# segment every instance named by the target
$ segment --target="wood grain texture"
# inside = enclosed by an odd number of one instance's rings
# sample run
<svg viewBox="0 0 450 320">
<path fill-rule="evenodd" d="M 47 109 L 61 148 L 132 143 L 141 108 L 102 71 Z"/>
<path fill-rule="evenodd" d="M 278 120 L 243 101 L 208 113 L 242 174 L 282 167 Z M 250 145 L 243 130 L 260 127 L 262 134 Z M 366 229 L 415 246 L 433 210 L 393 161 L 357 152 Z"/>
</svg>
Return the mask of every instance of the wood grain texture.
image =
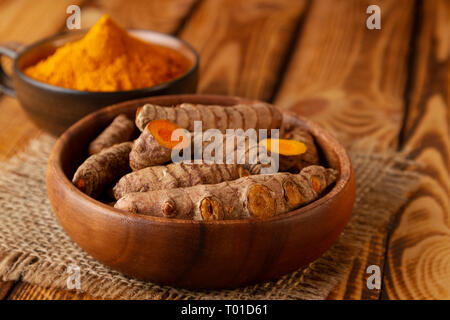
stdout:
<svg viewBox="0 0 450 320">
<path fill-rule="evenodd" d="M 333 132 L 344 142 L 348 143 L 358 137 L 368 136 L 377 141 L 382 149 L 396 145 L 403 114 L 403 96 L 407 74 L 407 62 L 413 14 L 413 1 L 377 1 L 383 10 L 382 30 L 367 30 L 365 9 L 374 1 L 340 1 L 320 0 L 314 1 L 309 14 L 287 73 L 275 101 L 278 106 L 291 109 L 322 124 Z"/>
<path fill-rule="evenodd" d="M 360 252 L 358 258 L 353 261 L 352 267 L 347 270 L 345 279 L 339 282 L 339 283 L 326 299 L 333 300 L 377 300 L 380 296 L 380 290 L 375 289 L 369 290 L 366 287 L 366 281 L 368 276 L 365 271 L 368 265 L 374 265 L 383 266 L 385 258 L 382 254 L 385 250 L 386 246 L 386 239 L 385 234 L 382 231 L 372 236 Z"/>
<path fill-rule="evenodd" d="M 15 285 L 15 282 L 13 281 L 0 281 L 0 300 L 3 300 L 7 298 Z"/>
<path fill-rule="evenodd" d="M 364 138 L 367 143 L 381 150 L 396 147 L 401 128 L 404 106 L 404 93 L 407 82 L 408 58 L 413 21 L 414 1 L 375 1 L 382 9 L 382 30 L 367 30 L 365 9 L 374 1 L 341 1 L 319 0 L 313 2 L 302 30 L 291 61 L 288 65 L 287 71 L 275 100 L 275 104 L 283 108 L 288 108 L 321 124 L 335 134 L 340 141 L 348 145 L 355 141 L 355 137 Z M 368 265 L 375 264 L 383 268 L 385 257 L 387 226 L 372 237 L 371 241 L 354 262 L 345 279 L 336 288 L 328 298 L 333 299 L 377 299 L 380 295 L 380 290 L 369 290 L 366 285 L 366 269 Z"/>
<path fill-rule="evenodd" d="M 2 300 L 7 299 L 10 294 L 17 283 L 16 281 L 4 281 L 0 280 L 0 300 Z M 5 256 L 4 254 L 0 254 L 0 258 L 4 258 Z"/>
<path fill-rule="evenodd" d="M 450 23 L 450 5 L 449 1 L 423 1 L 420 28 L 416 43 L 416 53 L 413 65 L 413 81 L 410 92 L 410 105 L 403 138 L 405 152 L 412 158 L 422 163 L 422 166 L 408 168 L 425 175 L 418 190 L 398 217 L 396 226 L 390 238 L 387 258 L 388 268 L 385 279 L 385 292 L 383 298 L 394 299 L 450 299 L 450 293 Z"/>
<path fill-rule="evenodd" d="M 225 94 L 266 100 L 271 97 L 293 34 L 306 5 L 306 1 L 274 0 L 249 0 L 245 1 L 231 0 L 202 1 L 181 33 L 181 37 L 191 43 L 200 52 L 200 81 L 198 91 L 202 93 Z"/>
<path fill-rule="evenodd" d="M 38 1 L 30 0 L 5 0 L 0 3 L 0 41 L 12 41 L 30 43 L 38 40 L 43 37 L 51 35 L 62 28 L 65 24 L 67 6 L 72 5 L 82 4 L 83 0 L 42 0 Z"/>
<path fill-rule="evenodd" d="M 27 283 L 19 282 L 11 291 L 7 298 L 11 300 L 99 300 L 98 298 L 82 293 L 72 290 L 71 291 L 44 287 Z"/>
<path fill-rule="evenodd" d="M 138 28 L 147 29 L 167 33 L 173 33 L 177 30 L 198 0 L 136 0 L 124 2 L 123 0 L 95 0 L 89 2 L 82 10 L 82 15 L 86 14 L 84 27 L 89 27 L 104 14 L 108 14 L 121 25 L 130 28 Z"/>
<path fill-rule="evenodd" d="M 43 132 L 33 124 L 28 118 L 16 99 L 6 96 L 5 96 L 0 99 L 0 114 L 2 115 L 0 118 L 0 160 L 5 160 L 14 155 L 26 145 L 30 139 L 37 137 Z M 0 161 L 0 166 L 3 164 Z"/>
</svg>

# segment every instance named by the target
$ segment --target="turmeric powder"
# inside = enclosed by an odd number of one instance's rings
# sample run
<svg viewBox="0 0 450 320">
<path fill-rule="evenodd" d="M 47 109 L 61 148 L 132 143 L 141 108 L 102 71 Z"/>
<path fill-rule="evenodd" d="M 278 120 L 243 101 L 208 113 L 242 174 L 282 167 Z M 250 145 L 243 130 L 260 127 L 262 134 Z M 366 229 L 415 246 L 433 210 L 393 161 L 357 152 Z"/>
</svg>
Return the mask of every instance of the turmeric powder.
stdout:
<svg viewBox="0 0 450 320">
<path fill-rule="evenodd" d="M 125 29 L 116 24 L 109 16 L 105 15 L 97 22 L 81 40 L 69 43 L 59 48 L 50 56 L 25 70 L 26 75 L 36 80 L 57 86 L 72 89 L 88 91 L 107 91 L 130 90 L 153 86 L 169 81 L 184 74 L 189 69 L 189 62 L 187 58 L 173 49 L 145 42 L 128 34 Z"/>
</svg>

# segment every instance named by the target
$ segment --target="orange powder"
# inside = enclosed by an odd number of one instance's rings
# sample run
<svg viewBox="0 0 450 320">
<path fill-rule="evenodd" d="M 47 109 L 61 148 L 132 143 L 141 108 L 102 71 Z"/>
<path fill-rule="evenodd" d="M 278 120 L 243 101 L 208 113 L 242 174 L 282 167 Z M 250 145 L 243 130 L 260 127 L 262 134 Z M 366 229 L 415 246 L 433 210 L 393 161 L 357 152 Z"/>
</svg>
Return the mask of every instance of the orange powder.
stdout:
<svg viewBox="0 0 450 320">
<path fill-rule="evenodd" d="M 25 74 L 36 80 L 60 87 L 88 91 L 107 91 L 130 90 L 153 86 L 169 81 L 182 75 L 189 69 L 189 62 L 185 56 L 170 48 L 150 44 L 128 34 L 125 29 L 116 24 L 109 16 L 105 15 L 90 29 L 83 39 L 67 44 L 59 48 L 50 56 L 25 70 Z"/>
</svg>

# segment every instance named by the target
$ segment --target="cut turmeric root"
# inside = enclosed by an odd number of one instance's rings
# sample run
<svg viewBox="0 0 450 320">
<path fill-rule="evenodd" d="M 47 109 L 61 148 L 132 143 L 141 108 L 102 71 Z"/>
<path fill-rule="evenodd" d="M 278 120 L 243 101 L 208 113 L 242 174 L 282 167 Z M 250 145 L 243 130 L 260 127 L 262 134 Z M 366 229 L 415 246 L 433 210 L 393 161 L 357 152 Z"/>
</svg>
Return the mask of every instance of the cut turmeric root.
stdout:
<svg viewBox="0 0 450 320">
<path fill-rule="evenodd" d="M 272 156 L 278 155 L 279 163 L 279 171 L 290 171 L 297 172 L 306 167 L 312 165 L 319 165 L 319 156 L 312 135 L 305 129 L 299 127 L 295 127 L 290 131 L 285 134 L 283 139 L 271 139 L 271 138 L 260 141 L 259 145 L 267 149 L 269 154 L 274 155 Z M 261 166 L 255 166 L 251 171 L 253 175 L 259 173 Z M 277 148 L 273 148 L 276 144 Z"/>
<path fill-rule="evenodd" d="M 178 144 L 182 142 L 182 139 L 174 140 L 172 139 L 172 135 L 175 130 L 180 129 L 177 125 L 167 120 L 163 119 L 161 120 L 154 120 L 149 122 L 147 126 L 149 131 L 160 145 L 168 149 L 172 149 L 178 146 Z"/>
<path fill-rule="evenodd" d="M 126 142 L 104 149 L 100 152 L 91 156 L 84 161 L 76 171 L 72 180 L 75 186 L 89 196 L 96 198 L 104 191 L 106 187 L 116 181 L 125 174 L 131 171 L 129 165 L 129 154 L 132 146 L 132 142 Z"/>
<path fill-rule="evenodd" d="M 166 166 L 154 166 L 135 171 L 124 176 L 119 180 L 113 189 L 114 196 L 117 200 L 129 193 L 138 192 L 144 192 L 165 189 L 171 189 L 175 188 L 188 187 L 201 184 L 216 184 L 225 181 L 234 180 L 250 174 L 246 169 L 239 165 L 215 164 L 195 164 L 173 163 Z"/>
<path fill-rule="evenodd" d="M 260 103 L 249 105 L 241 104 L 227 107 L 221 106 L 213 106 L 184 103 L 174 107 L 160 106 L 151 104 L 147 104 L 137 110 L 136 121 L 136 126 L 143 132 L 148 123 L 153 120 L 164 119 L 176 124 L 180 127 L 194 132 L 194 121 L 202 121 L 203 131 L 212 128 L 219 129 L 223 134 L 228 129 L 241 129 L 246 130 L 251 128 L 256 129 L 280 129 L 282 122 L 282 116 L 280 111 L 270 104 Z"/>
<path fill-rule="evenodd" d="M 258 143 L 264 147 L 271 152 L 276 152 L 281 155 L 290 156 L 295 156 L 300 155 L 306 152 L 307 148 L 305 144 L 301 142 L 296 140 L 280 139 L 275 139 L 270 138 L 262 140 Z M 275 145 L 277 146 L 275 149 Z"/>
<path fill-rule="evenodd" d="M 295 170 L 299 171 L 306 167 L 313 165 L 318 165 L 320 161 L 317 148 L 315 144 L 313 136 L 306 129 L 299 127 L 295 127 L 290 131 L 285 134 L 283 138 L 301 142 L 306 146 L 306 152 L 296 155 L 280 154 L 280 170 L 283 171 Z"/>
<path fill-rule="evenodd" d="M 123 114 L 121 114 L 116 117 L 108 127 L 95 139 L 90 143 L 89 148 L 89 154 L 92 155 L 98 153 L 104 149 L 123 142 L 129 141 L 131 138 L 135 129 L 134 122 L 130 120 Z"/>
<path fill-rule="evenodd" d="M 160 119 L 165 119 L 167 124 L 174 125 L 189 131 L 194 131 L 194 121 L 201 121 L 203 130 L 214 128 L 224 133 L 229 129 L 280 129 L 282 122 L 282 116 L 278 109 L 269 104 L 261 103 L 250 105 L 237 105 L 228 107 L 220 106 L 197 105 L 184 103 L 173 107 L 162 106 L 147 104 L 142 107 L 138 108 L 136 118 L 136 125 L 142 132 L 141 136 L 136 140 L 130 159 L 130 163 L 133 170 L 138 170 L 150 166 L 163 164 L 170 161 L 172 152 L 169 143 L 165 143 L 155 139 L 155 135 L 151 135 L 149 124 L 157 122 Z M 168 131 L 164 136 L 168 142 L 169 133 L 174 131 L 167 130 Z M 161 127 L 164 125 L 161 121 Z"/>
<path fill-rule="evenodd" d="M 135 171 L 151 166 L 160 165 L 169 162 L 171 159 L 172 149 L 176 147 L 181 141 L 172 141 L 172 132 L 179 128 L 178 126 L 166 120 L 155 120 L 148 123 L 145 129 L 134 143 L 133 147 L 130 154 L 130 166 Z"/>
<path fill-rule="evenodd" d="M 234 219 L 263 219 L 279 215 L 288 212 L 306 204 L 318 198 L 321 193 L 337 179 L 337 171 L 333 169 L 326 169 L 320 166 L 311 166 L 302 170 L 299 174 L 281 173 L 270 175 L 258 175 L 243 177 L 239 179 L 211 185 L 198 185 L 190 187 L 127 194 L 116 202 L 115 207 L 125 211 L 153 216 L 208 221 Z"/>
<path fill-rule="evenodd" d="M 177 125 L 167 120 L 152 120 L 147 125 L 145 129 L 140 136 L 135 142 L 130 157 L 130 164 L 133 170 L 136 171 L 147 167 L 164 164 L 171 160 L 172 153 L 172 149 L 176 148 L 180 150 L 192 142 L 192 137 L 186 135 L 175 141 L 172 140 L 172 134 L 176 129 L 180 129 Z M 226 144 L 226 140 L 234 136 L 225 134 L 220 137 L 221 141 L 214 140 L 213 142 L 205 141 L 199 146 L 205 151 L 212 146 L 214 150 L 211 154 L 214 158 L 216 150 L 221 153 L 219 157 L 221 163 L 226 162 L 227 155 Z M 231 163 L 245 164 L 242 159 L 245 154 L 240 157 L 235 153 Z M 248 138 L 244 141 L 243 153 L 249 151 L 250 141 Z M 238 144 L 237 139 L 234 139 L 234 147 L 233 151 L 238 148 Z M 191 159 L 196 157 L 192 154 L 186 158 Z M 206 162 L 213 160 L 208 157 L 206 157 Z M 190 151 L 194 153 L 194 147 Z M 214 144 L 218 144 L 216 149 Z"/>
<path fill-rule="evenodd" d="M 281 139 L 269 138 L 259 141 L 255 138 L 247 138 L 238 142 L 235 138 L 234 151 L 236 151 L 240 148 L 240 153 L 236 152 L 233 156 L 234 163 L 243 164 L 253 174 L 260 174 L 262 169 L 270 167 L 279 171 L 288 171 L 293 168 L 299 171 L 306 166 L 319 164 L 318 154 L 312 136 L 306 130 L 298 128 L 294 133 L 288 136 L 296 139 Z M 219 143 L 218 151 L 223 153 L 219 159 L 225 159 L 230 156 L 227 152 L 225 147 L 228 136 L 226 135 L 223 141 Z M 203 147 L 203 152 L 212 144 L 209 142 L 204 142 Z M 273 167 L 277 156 L 279 160 L 279 164 L 278 168 Z"/>
</svg>

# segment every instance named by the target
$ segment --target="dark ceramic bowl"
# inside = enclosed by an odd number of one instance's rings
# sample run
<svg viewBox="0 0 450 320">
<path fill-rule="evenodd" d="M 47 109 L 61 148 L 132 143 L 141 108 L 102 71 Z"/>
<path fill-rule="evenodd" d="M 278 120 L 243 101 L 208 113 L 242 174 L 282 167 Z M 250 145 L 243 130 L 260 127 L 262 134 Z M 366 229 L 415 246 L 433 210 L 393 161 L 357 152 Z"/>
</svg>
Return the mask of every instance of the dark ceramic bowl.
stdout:
<svg viewBox="0 0 450 320">
<path fill-rule="evenodd" d="M 195 92 L 197 84 L 199 58 L 195 50 L 184 41 L 169 35 L 146 30 L 129 30 L 131 34 L 146 41 L 172 48 L 186 56 L 191 63 L 191 68 L 183 75 L 171 81 L 151 87 L 134 90 L 110 92 L 93 92 L 68 89 L 51 85 L 37 81 L 25 75 L 22 71 L 27 67 L 52 54 L 56 48 L 83 37 L 87 31 L 75 31 L 54 36 L 24 47 L 14 43 L 0 44 L 0 56 L 5 55 L 14 61 L 12 79 L 6 75 L 0 64 L 0 91 L 17 98 L 32 120 L 40 127 L 51 134 L 58 135 L 72 124 L 86 115 L 102 107 L 124 101 L 149 96 L 180 93 L 191 93 Z"/>
<path fill-rule="evenodd" d="M 350 158 L 342 145 L 318 125 L 305 119 L 283 111 L 284 122 L 310 129 L 323 156 L 323 162 L 339 171 L 339 178 L 331 190 L 316 201 L 291 212 L 264 220 L 246 220 L 198 221 L 171 219 L 128 213 L 100 202 L 84 194 L 70 182 L 77 167 L 84 160 L 89 143 L 119 114 L 127 114 L 130 118 L 134 117 L 137 108 L 146 103 L 169 105 L 187 103 L 228 106 L 241 103 L 252 104 L 258 102 L 234 97 L 202 95 L 174 95 L 148 98 L 125 102 L 105 108 L 87 116 L 72 126 L 58 139 L 50 155 L 47 171 L 47 188 L 50 201 L 56 217 L 69 235 L 81 248 L 103 263 L 126 274 L 145 280 L 181 287 L 196 288 L 230 288 L 277 278 L 315 260 L 335 242 L 349 219 L 355 198 L 355 180 Z"/>
</svg>

